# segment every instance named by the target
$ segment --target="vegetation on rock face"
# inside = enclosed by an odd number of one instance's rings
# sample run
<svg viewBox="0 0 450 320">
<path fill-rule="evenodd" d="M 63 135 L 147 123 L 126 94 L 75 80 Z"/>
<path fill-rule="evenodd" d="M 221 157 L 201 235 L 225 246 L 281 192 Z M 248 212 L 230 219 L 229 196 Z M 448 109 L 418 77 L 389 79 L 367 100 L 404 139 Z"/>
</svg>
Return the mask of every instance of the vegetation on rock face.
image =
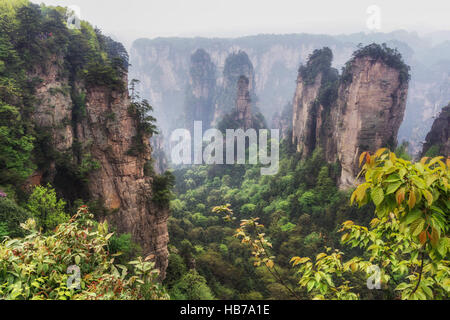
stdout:
<svg viewBox="0 0 450 320">
<path fill-rule="evenodd" d="M 315 82 L 318 75 L 322 73 L 322 77 L 324 77 L 330 72 L 333 56 L 331 49 L 327 47 L 322 48 L 324 49 L 318 49 L 314 50 L 312 54 L 309 55 L 307 65 L 301 65 L 299 69 L 299 75 L 301 76 L 302 80 L 305 85 L 313 85 Z"/>
<path fill-rule="evenodd" d="M 450 156 L 450 104 L 440 110 L 440 114 L 435 120 L 430 131 L 426 137 L 422 152 L 422 156 L 434 157 L 440 155 L 446 156 Z"/>
<path fill-rule="evenodd" d="M 67 154 L 62 154 L 51 148 L 53 137 L 51 131 L 56 128 L 39 128 L 35 126 L 32 118 L 36 105 L 41 102 L 36 100 L 35 87 L 43 81 L 35 75 L 45 76 L 51 68 L 57 67 L 59 71 L 56 80 L 68 79 L 69 87 L 62 89 L 57 88 L 53 90 L 56 94 L 60 91 L 71 98 L 73 103 L 72 114 L 72 123 L 68 120 L 61 125 L 76 125 L 86 117 L 85 101 L 86 93 L 75 88 L 75 82 L 83 81 L 89 85 L 106 87 L 112 90 L 123 90 L 123 76 L 128 67 L 128 55 L 122 45 L 101 34 L 100 30 L 94 28 L 85 21 L 81 21 L 80 29 L 69 30 L 66 23 L 67 8 L 40 6 L 27 1 L 9 0 L 1 2 L 0 9 L 0 165 L 0 185 L 4 188 L 14 187 L 17 194 L 22 194 L 20 187 L 36 168 L 46 173 L 50 162 L 56 161 L 58 172 L 62 173 L 67 172 L 62 180 L 71 179 L 74 186 L 80 186 L 78 194 L 83 194 L 83 182 L 88 172 L 98 168 L 95 162 L 89 160 L 89 153 L 76 154 L 77 159 Z M 79 147 L 75 139 L 74 150 Z M 143 125 L 146 131 L 149 126 Z"/>
<path fill-rule="evenodd" d="M 352 80 L 351 68 L 353 63 L 358 59 L 365 57 L 369 57 L 375 60 L 380 60 L 386 64 L 390 67 L 399 71 L 399 80 L 400 84 L 404 83 L 409 81 L 410 77 L 410 67 L 404 62 L 401 54 L 395 49 L 390 48 L 384 43 L 380 45 L 375 43 L 365 46 L 359 45 L 357 50 L 353 53 L 353 58 L 347 63 L 343 69 L 342 76 L 342 80 L 346 83 L 350 83 Z"/>
<path fill-rule="evenodd" d="M 151 152 L 148 148 L 149 141 L 145 141 L 145 139 L 149 139 L 152 135 L 158 134 L 156 123 L 156 119 L 151 115 L 153 108 L 145 98 L 141 100 L 139 94 L 136 90 L 136 86 L 140 81 L 133 79 L 130 85 L 131 99 L 131 103 L 128 109 L 128 113 L 137 119 L 137 131 L 136 135 L 132 139 L 132 145 L 128 153 L 129 155 L 136 156 L 146 153 Z"/>
<path fill-rule="evenodd" d="M 314 85 L 319 75 L 321 76 L 320 88 L 316 103 L 322 105 L 328 111 L 338 97 L 339 75 L 338 71 L 334 68 L 331 67 L 333 58 L 332 50 L 325 46 L 323 49 L 317 49 L 311 54 L 310 54 L 306 65 L 301 65 L 299 69 L 299 76 L 301 77 L 302 81 L 305 86 Z M 317 113 L 317 110 L 313 111 Z"/>
</svg>

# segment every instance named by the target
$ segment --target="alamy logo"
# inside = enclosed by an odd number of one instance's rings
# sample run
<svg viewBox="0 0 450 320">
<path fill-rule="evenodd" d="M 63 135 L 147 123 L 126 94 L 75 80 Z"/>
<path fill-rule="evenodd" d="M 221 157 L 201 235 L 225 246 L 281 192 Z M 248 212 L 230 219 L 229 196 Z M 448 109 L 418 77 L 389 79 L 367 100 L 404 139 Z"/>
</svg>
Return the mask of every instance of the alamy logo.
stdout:
<svg viewBox="0 0 450 320">
<path fill-rule="evenodd" d="M 279 129 L 274 129 L 270 130 L 270 140 L 269 137 L 269 130 L 261 128 L 258 132 L 252 128 L 245 131 L 242 129 L 227 129 L 225 133 L 225 146 L 224 143 L 224 134 L 217 129 L 209 129 L 203 134 L 201 121 L 194 121 L 193 140 L 190 131 L 186 129 L 177 129 L 173 131 L 170 138 L 171 146 L 171 157 L 172 163 L 176 165 L 185 164 L 225 164 L 229 165 L 238 164 L 257 164 L 268 165 L 268 167 L 261 168 L 261 175 L 274 175 L 278 173 L 279 165 Z M 246 146 L 248 146 L 248 163 L 246 157 Z M 225 147 L 225 162 L 224 159 L 224 145 Z M 193 154 L 192 151 L 192 141 L 193 143 Z M 205 147 L 203 143 L 208 143 Z"/>
<path fill-rule="evenodd" d="M 372 275 L 368 278 L 366 283 L 369 290 L 377 289 L 377 290 L 381 289 L 381 271 L 379 267 L 375 265 L 368 266 L 367 273 L 370 274 Z"/>
<path fill-rule="evenodd" d="M 81 281 L 81 273 L 80 268 L 76 265 L 70 265 L 67 270 L 67 274 L 72 274 L 68 277 L 67 282 L 67 288 L 70 289 L 77 289 L 79 290 L 81 286 L 80 287 Z"/>
</svg>

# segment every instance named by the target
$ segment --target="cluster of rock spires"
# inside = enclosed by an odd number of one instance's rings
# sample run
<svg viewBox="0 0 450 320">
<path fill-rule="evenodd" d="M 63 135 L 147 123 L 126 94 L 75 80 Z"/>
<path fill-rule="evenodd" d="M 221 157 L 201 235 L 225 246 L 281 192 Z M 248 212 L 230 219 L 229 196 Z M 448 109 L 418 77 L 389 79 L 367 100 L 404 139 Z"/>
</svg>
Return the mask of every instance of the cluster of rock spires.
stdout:
<svg viewBox="0 0 450 320">
<path fill-rule="evenodd" d="M 33 118 L 36 127 L 50 134 L 51 147 L 66 158 L 69 163 L 80 162 L 80 158 L 89 155 L 89 161 L 96 162 L 98 167 L 87 176 L 87 199 L 98 200 L 109 213 L 103 218 L 109 221 L 119 233 L 130 233 L 133 240 L 141 246 L 144 255 L 153 255 L 157 266 L 161 272 L 161 277 L 165 278 L 165 272 L 168 262 L 168 240 L 167 221 L 169 214 L 168 208 L 162 208 L 152 202 L 152 177 L 144 174 L 144 167 L 151 160 L 149 136 L 144 135 L 141 142 L 149 152 L 138 155 L 132 155 L 128 152 L 133 144 L 133 139 L 137 134 L 138 118 L 129 112 L 131 101 L 127 90 L 117 90 L 101 85 L 88 85 L 82 78 L 70 83 L 68 76 L 62 78 L 64 62 L 59 56 L 45 63 L 45 67 L 39 68 L 31 77 L 39 77 L 43 81 L 36 87 L 36 95 L 39 100 Z M 79 191 L 71 176 L 54 160 L 44 169 L 34 174 L 27 183 L 32 184 L 40 184 L 49 181 L 61 192 L 71 198 Z M 73 110 L 75 103 L 73 96 L 64 92 L 64 88 L 72 88 L 84 101 L 84 115 L 75 121 Z M 128 85 L 126 74 L 122 80 L 125 89 Z"/>
<path fill-rule="evenodd" d="M 362 151 L 374 151 L 381 147 L 388 147 L 392 149 L 396 146 L 398 131 L 402 122 L 406 105 L 409 77 L 409 70 L 397 52 L 386 47 L 373 44 L 360 49 L 346 65 L 341 76 L 337 70 L 331 67 L 333 55 L 329 47 L 314 51 L 310 56 L 308 62 L 299 69 L 296 88 L 291 110 L 280 110 L 271 123 L 276 127 L 282 129 L 282 137 L 287 137 L 289 131 L 292 127 L 292 141 L 303 159 L 309 157 L 316 148 L 321 148 L 328 162 L 339 162 L 341 167 L 340 186 L 344 188 L 353 186 L 359 170 L 357 161 Z M 193 115 L 189 120 L 215 119 L 206 124 L 212 126 L 232 110 L 234 120 L 244 129 L 256 126 L 251 103 L 256 99 L 254 92 L 254 73 L 252 64 L 245 52 L 241 51 L 230 55 L 226 60 L 222 84 L 214 76 L 215 67 L 205 50 L 199 49 L 191 57 L 191 76 L 188 91 L 188 97 L 195 97 L 192 103 L 186 103 L 186 111 Z"/>
<path fill-rule="evenodd" d="M 293 103 L 293 141 L 303 158 L 310 156 L 315 149 L 319 147 L 323 150 L 326 159 L 330 162 L 338 161 L 342 169 L 339 185 L 343 188 L 353 186 L 358 172 L 358 157 L 362 151 L 374 151 L 381 147 L 395 147 L 397 134 L 402 121 L 405 109 L 409 81 L 402 79 L 401 70 L 391 66 L 379 57 L 368 55 L 355 56 L 347 65 L 342 76 L 336 77 L 337 71 L 331 68 L 332 53 L 328 48 L 316 51 L 312 54 L 306 66 L 302 66 L 299 71 L 296 90 Z"/>
<path fill-rule="evenodd" d="M 203 121 L 203 130 L 218 125 L 221 120 L 226 116 L 232 114 L 235 121 L 239 122 L 243 128 L 251 128 L 254 116 L 252 112 L 251 104 L 256 102 L 254 72 L 253 65 L 245 52 L 241 51 L 229 55 L 226 60 L 221 81 L 218 81 L 215 64 L 211 60 L 209 55 L 204 49 L 197 49 L 191 56 L 191 61 L 189 82 L 186 89 L 186 94 L 184 112 L 184 118 L 187 128 L 192 129 L 194 121 Z"/>
</svg>

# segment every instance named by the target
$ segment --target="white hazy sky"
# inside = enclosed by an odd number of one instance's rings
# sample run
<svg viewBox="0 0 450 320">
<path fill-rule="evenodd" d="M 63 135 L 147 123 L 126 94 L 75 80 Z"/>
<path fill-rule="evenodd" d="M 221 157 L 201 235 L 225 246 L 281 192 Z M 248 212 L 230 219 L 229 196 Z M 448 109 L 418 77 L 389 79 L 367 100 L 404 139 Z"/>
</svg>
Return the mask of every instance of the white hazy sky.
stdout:
<svg viewBox="0 0 450 320">
<path fill-rule="evenodd" d="M 183 36 L 230 37 L 263 33 L 322 33 L 333 34 L 369 31 L 366 25 L 369 15 L 366 11 L 370 5 L 377 5 L 381 10 L 381 32 L 387 32 L 398 29 L 414 30 L 420 33 L 441 30 L 450 30 L 450 0 L 444 0 L 294 0 L 152 0 L 33 0 L 31 2 L 65 6 L 76 5 L 81 9 L 81 18 L 101 28 L 105 33 L 114 35 L 128 46 L 135 38 L 144 37 L 151 38 L 173 36 Z"/>
</svg>

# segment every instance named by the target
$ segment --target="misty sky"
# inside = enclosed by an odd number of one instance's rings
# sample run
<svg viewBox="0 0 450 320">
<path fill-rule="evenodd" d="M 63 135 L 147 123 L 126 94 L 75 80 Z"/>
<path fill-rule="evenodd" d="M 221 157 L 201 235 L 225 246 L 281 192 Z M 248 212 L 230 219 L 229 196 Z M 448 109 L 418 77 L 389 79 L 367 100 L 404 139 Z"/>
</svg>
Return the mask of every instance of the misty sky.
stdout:
<svg viewBox="0 0 450 320">
<path fill-rule="evenodd" d="M 305 0 L 166 0 L 162 1 L 152 0 L 48 0 L 40 1 L 32 0 L 32 2 L 66 6 L 75 5 L 81 9 L 81 18 L 101 28 L 105 34 L 113 35 L 128 46 L 135 39 L 141 37 L 150 38 L 172 36 L 207 36 L 230 37 L 263 33 L 323 33 L 332 34 L 368 31 L 367 22 L 369 15 L 366 11 L 370 5 L 376 5 L 380 8 L 381 32 L 387 32 L 398 29 L 414 30 L 423 33 L 440 30 L 450 30 L 450 1 L 446 0 L 407 1 L 403 0 Z"/>
</svg>

